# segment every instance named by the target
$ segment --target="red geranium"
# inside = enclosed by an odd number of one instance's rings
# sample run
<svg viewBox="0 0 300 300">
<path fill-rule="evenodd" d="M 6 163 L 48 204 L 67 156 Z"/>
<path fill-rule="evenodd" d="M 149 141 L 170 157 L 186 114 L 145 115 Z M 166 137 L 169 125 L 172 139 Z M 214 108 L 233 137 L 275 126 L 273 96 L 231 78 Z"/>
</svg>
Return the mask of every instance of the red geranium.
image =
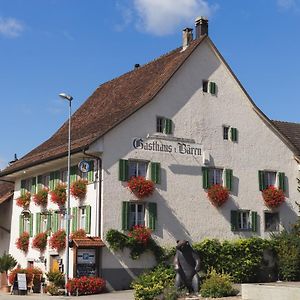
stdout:
<svg viewBox="0 0 300 300">
<path fill-rule="evenodd" d="M 52 235 L 49 241 L 49 243 L 50 247 L 57 250 L 57 251 L 61 251 L 65 249 L 66 245 L 66 233 L 63 229 L 59 230 Z"/>
<path fill-rule="evenodd" d="M 51 197 L 51 201 L 55 203 L 60 206 L 64 205 L 66 201 L 66 185 L 64 184 L 57 184 L 57 185 L 54 190 L 53 189 L 50 193 Z"/>
<path fill-rule="evenodd" d="M 15 281 L 16 277 L 18 273 L 26 274 L 26 281 L 28 285 L 31 281 L 32 281 L 34 272 L 32 268 L 23 269 L 21 268 L 16 268 L 11 271 L 10 272 L 9 277 L 8 275 L 8 280 L 11 285 L 13 285 Z M 36 268 L 35 269 L 36 271 Z"/>
<path fill-rule="evenodd" d="M 33 200 L 36 205 L 43 206 L 47 206 L 48 196 L 48 189 L 46 188 L 44 188 L 40 190 L 35 194 L 33 196 Z"/>
<path fill-rule="evenodd" d="M 31 195 L 31 193 L 27 191 L 28 192 L 23 193 L 18 199 L 17 197 L 16 204 L 19 206 L 24 208 L 28 208 L 28 207 L 30 203 Z"/>
<path fill-rule="evenodd" d="M 229 196 L 229 192 L 228 192 L 227 188 L 224 187 L 218 184 L 214 184 L 216 185 L 212 185 L 209 189 L 208 187 L 208 194 L 207 194 L 209 199 L 212 203 L 214 206 L 219 207 L 224 204 L 227 200 Z"/>
<path fill-rule="evenodd" d="M 72 233 L 71 232 L 70 238 L 73 239 L 77 239 L 84 238 L 86 237 L 86 233 L 84 229 L 78 229 L 78 230 Z"/>
<path fill-rule="evenodd" d="M 87 186 L 88 182 L 87 180 L 80 179 L 74 182 L 73 182 L 70 188 L 71 195 L 80 200 L 82 200 L 85 198 L 87 190 Z"/>
<path fill-rule="evenodd" d="M 46 249 L 47 243 L 47 237 L 48 237 L 46 232 L 42 232 L 44 233 L 40 233 L 35 236 L 32 242 L 32 247 L 41 250 L 39 251 L 44 251 Z"/>
<path fill-rule="evenodd" d="M 151 230 L 142 225 L 135 225 L 137 226 L 133 226 L 133 227 L 128 234 L 128 237 L 133 239 L 138 242 L 144 244 L 144 245 L 148 243 L 148 242 L 151 237 Z"/>
<path fill-rule="evenodd" d="M 285 199 L 284 192 L 280 189 L 277 188 L 273 186 L 269 186 L 269 187 L 262 191 L 262 195 L 265 203 L 269 208 L 274 208 L 278 206 L 285 201 Z"/>
<path fill-rule="evenodd" d="M 132 177 L 128 182 L 128 187 L 131 191 L 134 194 L 139 198 L 147 197 L 151 195 L 153 195 L 152 194 L 154 190 L 154 183 L 150 180 L 148 180 L 141 176 L 136 176 L 138 177 Z"/>
<path fill-rule="evenodd" d="M 72 295 L 83 295 L 98 294 L 104 291 L 105 290 L 105 286 L 106 284 L 104 279 L 97 277 L 88 277 L 84 276 L 84 277 L 69 279 L 66 285 L 66 288 L 68 292 Z"/>
<path fill-rule="evenodd" d="M 28 232 L 23 232 L 20 236 L 16 241 L 16 247 L 20 250 L 26 253 L 28 251 L 29 243 L 30 236 Z"/>
</svg>

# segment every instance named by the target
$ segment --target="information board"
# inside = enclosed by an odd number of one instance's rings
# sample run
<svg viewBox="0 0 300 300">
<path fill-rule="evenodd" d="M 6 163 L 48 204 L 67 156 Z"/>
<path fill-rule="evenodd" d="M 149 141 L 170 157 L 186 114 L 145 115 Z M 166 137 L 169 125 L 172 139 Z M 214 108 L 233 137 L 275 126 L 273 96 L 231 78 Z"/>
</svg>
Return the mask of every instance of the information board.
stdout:
<svg viewBox="0 0 300 300">
<path fill-rule="evenodd" d="M 17 274 L 18 290 L 28 291 L 27 290 L 27 285 L 26 278 L 26 274 L 17 273 L 19 274 Z"/>
</svg>

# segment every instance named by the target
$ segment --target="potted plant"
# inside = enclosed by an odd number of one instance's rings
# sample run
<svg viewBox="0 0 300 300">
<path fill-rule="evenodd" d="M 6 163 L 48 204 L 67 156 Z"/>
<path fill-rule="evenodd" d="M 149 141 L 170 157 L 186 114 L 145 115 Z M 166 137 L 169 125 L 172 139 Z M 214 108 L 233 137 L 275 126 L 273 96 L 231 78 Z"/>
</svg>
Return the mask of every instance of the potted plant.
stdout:
<svg viewBox="0 0 300 300">
<path fill-rule="evenodd" d="M 128 182 L 128 187 L 133 194 L 140 199 L 152 195 L 154 190 L 154 183 L 150 180 L 145 179 L 143 176 L 138 176 L 136 177 L 131 177 L 131 178 Z"/>
<path fill-rule="evenodd" d="M 31 193 L 27 191 L 27 192 L 21 194 L 19 198 L 17 198 L 16 203 L 19 206 L 23 208 L 28 208 L 30 204 L 31 194 Z"/>
<path fill-rule="evenodd" d="M 32 247 L 37 249 L 41 251 L 41 252 L 45 250 L 47 245 L 47 236 L 48 238 L 47 232 L 43 232 L 38 234 L 34 237 L 34 238 L 32 242 Z"/>
<path fill-rule="evenodd" d="M 22 251 L 26 253 L 27 251 L 28 253 L 29 242 L 30 236 L 28 232 L 24 232 L 19 236 L 21 237 L 17 238 L 16 245 L 17 248 Z"/>
<path fill-rule="evenodd" d="M 5 282 L 2 282 L 1 286 L 5 292 L 10 292 L 10 287 L 8 284 L 8 271 L 12 270 L 15 266 L 16 266 L 17 262 L 12 255 L 8 254 L 4 252 L 3 256 L 1 257 L 0 258 L 0 273 L 5 273 L 6 279 L 5 277 Z"/>
<path fill-rule="evenodd" d="M 135 225 L 137 226 L 133 226 L 133 227 L 128 234 L 128 237 L 133 240 L 144 245 L 146 245 L 150 239 L 151 237 L 151 230 L 148 228 L 142 225 Z"/>
<path fill-rule="evenodd" d="M 71 184 L 70 191 L 72 196 L 79 200 L 83 200 L 85 198 L 87 191 L 87 187 L 88 181 L 83 179 L 79 179 Z"/>
<path fill-rule="evenodd" d="M 42 188 L 42 189 L 37 192 L 37 193 L 33 195 L 33 200 L 36 205 L 41 206 L 47 206 L 48 198 L 48 189 L 46 188 Z"/>
<path fill-rule="evenodd" d="M 84 229 L 78 229 L 78 230 L 72 233 L 71 232 L 70 238 L 71 240 L 76 239 L 84 238 L 86 237 L 86 233 Z"/>
<path fill-rule="evenodd" d="M 269 187 L 262 191 L 262 195 L 265 203 L 267 207 L 272 208 L 278 207 L 279 205 L 285 201 L 284 191 L 273 186 L 269 186 Z"/>
<path fill-rule="evenodd" d="M 49 244 L 52 249 L 56 249 L 58 252 L 64 250 L 66 246 L 66 232 L 62 229 L 60 230 L 59 230 L 52 235 L 49 241 Z"/>
<path fill-rule="evenodd" d="M 51 201 L 59 206 L 63 206 L 65 204 L 66 200 L 66 185 L 64 184 L 57 184 L 56 188 L 50 192 L 51 197 Z"/>
<path fill-rule="evenodd" d="M 228 189 L 219 184 L 214 184 L 216 185 L 212 185 L 208 190 L 207 196 L 214 206 L 219 207 L 225 203 L 228 199 L 229 195 Z"/>
</svg>

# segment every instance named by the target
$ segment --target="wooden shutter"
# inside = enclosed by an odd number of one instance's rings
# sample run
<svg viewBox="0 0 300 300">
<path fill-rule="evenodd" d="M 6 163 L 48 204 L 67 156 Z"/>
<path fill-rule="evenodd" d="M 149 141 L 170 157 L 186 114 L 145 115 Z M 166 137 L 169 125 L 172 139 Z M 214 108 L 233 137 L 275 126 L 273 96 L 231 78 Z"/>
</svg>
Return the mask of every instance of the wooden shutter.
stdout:
<svg viewBox="0 0 300 300">
<path fill-rule="evenodd" d="M 231 137 L 231 141 L 236 142 L 237 140 L 237 129 L 232 127 L 230 129 Z"/>
<path fill-rule="evenodd" d="M 42 175 L 39 175 L 37 178 L 37 191 L 39 191 L 43 188 L 42 179 L 43 178 Z"/>
<path fill-rule="evenodd" d="M 88 234 L 90 234 L 91 228 L 91 207 L 92 206 L 88 205 L 86 207 L 86 215 L 85 228 L 85 232 Z"/>
<path fill-rule="evenodd" d="M 160 184 L 161 182 L 161 172 L 160 163 L 156 162 L 151 162 L 151 180 L 155 183 Z"/>
<path fill-rule="evenodd" d="M 238 231 L 238 212 L 239 211 L 233 210 L 231 212 L 231 230 L 234 231 Z"/>
<path fill-rule="evenodd" d="M 70 184 L 71 184 L 77 180 L 77 172 L 78 168 L 75 164 L 75 166 L 71 166 L 70 171 Z"/>
<path fill-rule="evenodd" d="M 130 202 L 122 202 L 122 230 L 127 230 L 131 229 L 129 227 L 129 214 Z"/>
<path fill-rule="evenodd" d="M 57 232 L 58 228 L 58 217 L 59 217 L 57 212 L 54 212 L 52 216 L 52 224 L 51 229 L 53 233 Z"/>
<path fill-rule="evenodd" d="M 165 133 L 168 134 L 172 134 L 172 120 L 170 119 L 164 119 L 164 125 Z"/>
<path fill-rule="evenodd" d="M 21 235 L 24 231 L 24 216 L 22 213 L 19 217 L 19 235 Z"/>
<path fill-rule="evenodd" d="M 89 170 L 87 176 L 88 182 L 94 182 L 94 161 L 92 160 L 88 162 L 89 164 L 90 169 Z"/>
<path fill-rule="evenodd" d="M 253 232 L 257 232 L 257 226 L 258 228 L 257 224 L 258 226 L 257 222 L 258 224 L 257 219 L 257 212 L 253 211 L 251 213 L 251 229 Z"/>
<path fill-rule="evenodd" d="M 232 186 L 233 172 L 231 169 L 225 169 L 225 184 L 226 188 L 230 191 L 232 190 Z"/>
<path fill-rule="evenodd" d="M 26 191 L 26 180 L 21 180 L 21 195 L 24 195 Z"/>
<path fill-rule="evenodd" d="M 31 238 L 33 235 L 33 215 L 32 212 L 29 216 L 29 224 L 30 226 L 29 229 L 30 227 L 29 234 Z"/>
<path fill-rule="evenodd" d="M 148 203 L 148 227 L 152 230 L 154 231 L 156 228 L 157 212 L 157 204 L 153 202 L 149 202 L 151 203 Z"/>
<path fill-rule="evenodd" d="M 50 234 L 52 226 L 52 214 L 50 213 L 48 213 L 47 218 L 47 230 L 48 234 Z"/>
<path fill-rule="evenodd" d="M 258 171 L 259 186 L 259 190 L 262 191 L 265 189 L 264 175 L 264 171 L 260 171 L 262 170 Z"/>
<path fill-rule="evenodd" d="M 36 213 L 36 234 L 39 234 L 40 232 L 41 219 L 41 215 L 40 213 Z"/>
<path fill-rule="evenodd" d="M 128 179 L 128 160 L 120 159 L 119 162 L 119 180 L 122 181 L 127 181 Z"/>
<path fill-rule="evenodd" d="M 32 195 L 36 193 L 36 177 L 32 177 L 34 178 L 31 178 L 31 191 L 30 191 Z"/>
<path fill-rule="evenodd" d="M 54 190 L 60 181 L 60 171 L 58 170 L 59 171 L 55 171 L 54 174 Z"/>
<path fill-rule="evenodd" d="M 78 215 L 78 209 L 77 207 L 73 207 L 72 210 L 72 232 L 73 232 L 77 231 Z"/>
<path fill-rule="evenodd" d="M 210 89 L 210 93 L 214 95 L 216 94 L 216 83 L 214 82 L 210 82 L 209 85 Z"/>
<path fill-rule="evenodd" d="M 202 178 L 203 188 L 205 189 L 209 188 L 209 169 L 206 167 L 202 167 Z"/>
<path fill-rule="evenodd" d="M 284 191 L 286 190 L 285 187 L 285 173 L 283 172 L 279 172 L 278 175 L 279 184 L 279 188 Z"/>
<path fill-rule="evenodd" d="M 54 190 L 54 186 L 55 172 L 50 172 L 50 176 L 49 185 L 50 190 Z"/>
</svg>

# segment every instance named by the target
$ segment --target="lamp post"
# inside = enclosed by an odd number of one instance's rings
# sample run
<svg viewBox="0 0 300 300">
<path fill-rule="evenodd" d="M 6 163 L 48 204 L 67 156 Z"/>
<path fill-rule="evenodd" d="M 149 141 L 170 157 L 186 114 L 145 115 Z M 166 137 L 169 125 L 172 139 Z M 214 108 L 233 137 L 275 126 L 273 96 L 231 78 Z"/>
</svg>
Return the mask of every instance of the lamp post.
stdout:
<svg viewBox="0 0 300 300">
<path fill-rule="evenodd" d="M 66 235 L 67 239 L 66 244 L 66 261 L 65 280 L 66 285 L 69 278 L 69 245 L 70 225 L 70 171 L 71 151 L 71 105 L 73 98 L 73 97 L 64 93 L 62 93 L 58 95 L 63 99 L 68 101 L 69 103 L 69 117 L 68 138 L 68 160 L 67 181 L 67 199 L 66 220 Z M 67 289 L 64 294 L 68 295 Z"/>
</svg>

